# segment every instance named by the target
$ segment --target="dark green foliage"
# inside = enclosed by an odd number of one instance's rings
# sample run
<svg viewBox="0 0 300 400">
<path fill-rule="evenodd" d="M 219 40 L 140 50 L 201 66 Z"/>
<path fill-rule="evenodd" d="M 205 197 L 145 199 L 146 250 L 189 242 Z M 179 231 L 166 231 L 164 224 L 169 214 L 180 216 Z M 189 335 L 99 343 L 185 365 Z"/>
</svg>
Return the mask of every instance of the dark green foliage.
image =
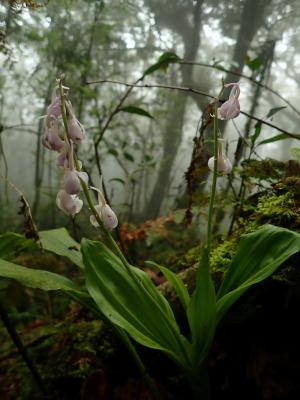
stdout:
<svg viewBox="0 0 300 400">
<path fill-rule="evenodd" d="M 270 180 L 275 181 L 281 178 L 286 167 L 285 163 L 283 162 L 272 159 L 268 159 L 260 161 L 261 160 L 257 160 L 251 159 L 253 160 L 246 160 L 241 163 L 242 167 L 241 176 L 245 178 L 253 178 L 270 181 Z"/>
</svg>

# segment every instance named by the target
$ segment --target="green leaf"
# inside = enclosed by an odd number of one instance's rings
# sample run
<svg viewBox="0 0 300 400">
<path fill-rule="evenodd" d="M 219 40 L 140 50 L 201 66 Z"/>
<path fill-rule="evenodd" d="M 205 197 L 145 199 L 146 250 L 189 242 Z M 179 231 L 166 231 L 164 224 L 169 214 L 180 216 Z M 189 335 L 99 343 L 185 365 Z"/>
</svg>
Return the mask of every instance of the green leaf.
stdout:
<svg viewBox="0 0 300 400">
<path fill-rule="evenodd" d="M 204 248 L 197 272 L 196 284 L 196 288 L 192 296 L 188 307 L 187 314 L 192 335 L 193 357 L 193 364 L 199 366 L 206 356 L 211 346 L 214 336 L 216 324 L 216 299 L 215 290 L 209 271 L 209 256 L 207 248 Z"/>
<path fill-rule="evenodd" d="M 284 134 L 279 134 L 277 135 L 272 137 L 268 139 L 266 139 L 258 143 L 258 145 L 261 145 L 274 142 L 283 140 L 287 139 L 291 139 L 292 138 L 288 135 Z M 299 136 L 299 141 L 300 139 L 300 135 L 294 134 L 292 135 L 295 136 Z"/>
<path fill-rule="evenodd" d="M 259 136 L 261 132 L 262 122 L 258 121 L 255 125 L 255 131 L 253 135 L 251 137 L 252 144 L 254 144 L 256 140 Z"/>
<path fill-rule="evenodd" d="M 117 157 L 118 155 L 118 151 L 113 148 L 110 148 L 108 151 L 108 153 L 113 155 Z"/>
<path fill-rule="evenodd" d="M 255 58 L 251 60 L 248 58 L 245 63 L 252 71 L 258 70 L 262 65 L 263 64 L 262 61 L 258 56 L 257 58 Z"/>
<path fill-rule="evenodd" d="M 163 267 L 152 261 L 145 261 L 145 264 L 153 267 L 159 269 L 174 289 L 184 309 L 186 310 L 188 306 L 190 299 L 190 297 L 187 289 L 180 277 L 167 268 Z"/>
<path fill-rule="evenodd" d="M 123 153 L 124 158 L 128 160 L 129 161 L 134 162 L 134 158 L 130 153 L 126 152 Z"/>
<path fill-rule="evenodd" d="M 23 285 L 30 288 L 39 289 L 46 291 L 59 290 L 67 294 L 74 299 L 98 314 L 95 304 L 87 293 L 82 291 L 74 282 L 65 277 L 48 271 L 29 268 L 22 266 L 0 259 L 0 277 L 16 280 Z"/>
<path fill-rule="evenodd" d="M 21 252 L 27 250 L 32 250 L 38 247 L 37 246 L 36 243 L 22 235 L 11 232 L 8 232 L 0 235 L 0 258 L 11 260 L 17 256 Z"/>
<path fill-rule="evenodd" d="M 122 179 L 120 178 L 113 178 L 109 180 L 109 182 L 113 181 L 118 182 L 124 185 L 127 183 Z"/>
<path fill-rule="evenodd" d="M 70 280 L 60 275 L 50 272 L 42 270 L 34 269 L 29 268 L 12 263 L 5 260 L 0 259 L 0 276 L 6 278 L 14 279 L 25 286 L 32 288 L 36 288 L 48 291 L 54 290 L 75 291 L 79 288 Z"/>
<path fill-rule="evenodd" d="M 169 65 L 169 64 L 178 62 L 180 59 L 175 53 L 171 52 L 166 52 L 161 55 L 156 63 L 151 66 L 144 72 L 143 77 L 143 78 L 148 75 L 158 70 L 162 70 L 165 71 Z"/>
<path fill-rule="evenodd" d="M 284 108 L 288 108 L 285 106 L 281 106 L 283 107 L 277 107 L 270 109 L 266 117 L 266 118 L 270 118 L 271 117 L 275 114 L 281 110 L 286 109 Z"/>
<path fill-rule="evenodd" d="M 136 114 L 153 119 L 154 119 L 152 115 L 143 109 L 139 107 L 133 106 L 127 106 L 122 108 L 118 111 L 122 111 L 128 113 Z"/>
<path fill-rule="evenodd" d="M 61 229 L 56 229 L 44 231 L 40 231 L 39 234 L 43 248 L 48 251 L 52 252 L 58 255 L 66 257 L 72 262 L 76 265 L 82 269 L 84 268 L 82 260 L 82 256 L 80 252 L 80 245 L 69 235 L 68 231 L 64 228 L 59 228 Z"/>
<path fill-rule="evenodd" d="M 186 367 L 189 360 L 187 354 L 189 343 L 180 333 L 172 311 L 168 303 L 149 278 L 142 270 L 129 266 L 130 274 L 124 266 L 120 259 L 107 248 L 104 244 L 84 239 L 81 246 L 85 268 L 87 289 L 100 310 L 112 323 L 122 328 L 138 342 L 148 347 L 162 350 L 178 363 Z"/>
<path fill-rule="evenodd" d="M 146 154 L 144 158 L 145 161 L 148 162 L 154 161 L 153 160 L 153 156 Z"/>
<path fill-rule="evenodd" d="M 289 230 L 271 225 L 266 225 L 256 231 L 243 236 L 239 244 L 236 254 L 221 286 L 217 295 L 217 306 L 218 320 L 220 320 L 230 307 L 246 290 L 270 276 L 281 264 L 294 254 L 300 250 L 300 234 Z"/>
</svg>

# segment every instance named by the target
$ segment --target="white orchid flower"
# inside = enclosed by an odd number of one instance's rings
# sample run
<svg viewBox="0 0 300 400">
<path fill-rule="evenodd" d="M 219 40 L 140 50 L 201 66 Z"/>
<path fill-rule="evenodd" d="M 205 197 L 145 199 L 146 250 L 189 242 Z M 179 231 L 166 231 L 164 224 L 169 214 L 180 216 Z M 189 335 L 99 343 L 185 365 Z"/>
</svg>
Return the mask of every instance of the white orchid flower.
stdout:
<svg viewBox="0 0 300 400">
<path fill-rule="evenodd" d="M 223 144 L 224 140 L 222 139 L 218 139 L 218 154 L 217 167 L 217 171 L 222 173 L 224 174 L 228 174 L 232 171 L 232 166 L 231 162 L 228 157 L 224 154 L 223 149 Z M 211 157 L 208 161 L 208 166 L 211 171 L 214 171 L 214 165 L 215 157 Z"/>
</svg>

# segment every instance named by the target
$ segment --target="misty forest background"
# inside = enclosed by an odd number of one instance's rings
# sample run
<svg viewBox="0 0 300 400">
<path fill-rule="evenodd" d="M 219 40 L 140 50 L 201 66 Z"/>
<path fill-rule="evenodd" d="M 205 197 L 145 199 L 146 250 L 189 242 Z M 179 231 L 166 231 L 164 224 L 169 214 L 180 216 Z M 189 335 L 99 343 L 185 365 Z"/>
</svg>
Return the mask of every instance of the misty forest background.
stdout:
<svg viewBox="0 0 300 400">
<path fill-rule="evenodd" d="M 135 106 L 143 109 L 154 118 L 122 112 L 116 114 L 102 138 L 101 132 L 112 112 L 128 88 L 117 84 L 85 84 L 90 80 L 109 79 L 132 83 L 139 79 L 147 68 L 155 63 L 163 52 L 173 52 L 186 61 L 213 65 L 242 73 L 271 88 L 292 104 L 292 109 L 277 95 L 238 76 L 201 65 L 171 64 L 166 72 L 159 70 L 147 76 L 143 82 L 189 87 L 214 95 L 219 91 L 221 79 L 241 82 L 241 106 L 244 111 L 264 119 L 272 107 L 287 107 L 268 120 L 289 132 L 299 132 L 300 111 L 297 107 L 300 78 L 299 36 L 298 31 L 300 16 L 296 6 L 297 1 L 254 0 L 242 1 L 162 1 L 149 0 L 145 1 L 80 1 L 50 1 L 46 7 L 33 8 L 8 5 L 5 1 L 0 7 L 2 40 L 1 44 L 0 159 L 2 177 L 6 177 L 21 190 L 31 205 L 33 215 L 39 228 L 45 228 L 72 224 L 57 208 L 55 198 L 59 182 L 54 155 L 43 148 L 40 140 L 44 127 L 42 118 L 50 101 L 56 78 L 64 73 L 78 118 L 85 126 L 89 138 L 79 148 L 80 158 L 97 186 L 101 170 L 109 199 L 123 222 L 139 223 L 187 206 L 184 174 L 189 166 L 198 119 L 210 100 L 204 96 L 157 88 L 150 89 L 134 88 L 122 106 Z M 0 231 L 19 228 L 21 220 L 16 216 L 18 195 L 1 179 L 0 184 Z M 254 134 L 256 122 L 240 115 L 234 127 L 231 121 L 227 124 L 224 136 L 227 140 L 229 154 L 232 159 L 240 136 L 249 137 Z M 285 136 L 285 140 L 265 144 L 258 147 L 256 157 L 270 157 L 283 161 L 292 158 L 288 148 L 297 146 L 297 141 Z M 260 140 L 270 138 L 282 132 L 262 124 Z M 85 234 L 86 215 L 80 215 L 75 222 Z M 210 146 L 210 128 L 206 133 L 208 154 Z M 249 154 L 246 145 L 237 161 Z M 221 184 L 226 187 L 226 177 Z"/>
</svg>

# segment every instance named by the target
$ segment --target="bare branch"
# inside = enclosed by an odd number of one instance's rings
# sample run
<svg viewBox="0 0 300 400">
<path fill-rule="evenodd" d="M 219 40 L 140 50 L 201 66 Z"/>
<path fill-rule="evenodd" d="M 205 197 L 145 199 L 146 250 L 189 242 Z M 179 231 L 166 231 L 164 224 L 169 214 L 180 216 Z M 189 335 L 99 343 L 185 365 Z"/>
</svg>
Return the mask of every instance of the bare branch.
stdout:
<svg viewBox="0 0 300 400">
<path fill-rule="evenodd" d="M 96 81 L 90 81 L 86 84 L 102 84 L 107 83 L 118 84 L 132 88 L 136 87 L 139 88 L 161 88 L 166 89 L 183 91 L 196 94 L 207 97 L 212 99 L 216 99 L 215 97 L 205 92 L 188 87 L 174 86 L 169 85 L 153 84 L 143 84 L 129 83 L 120 81 L 112 80 L 100 80 Z M 241 110 L 241 113 L 249 118 L 275 129 L 280 132 L 281 132 L 290 137 L 299 140 L 300 138 L 298 134 L 293 133 L 289 132 L 284 129 L 277 126 L 273 124 Z M 111 113 L 110 117 L 115 115 L 119 110 L 119 109 L 112 115 Z M 225 102 L 225 100 L 220 100 L 221 103 Z"/>
</svg>

